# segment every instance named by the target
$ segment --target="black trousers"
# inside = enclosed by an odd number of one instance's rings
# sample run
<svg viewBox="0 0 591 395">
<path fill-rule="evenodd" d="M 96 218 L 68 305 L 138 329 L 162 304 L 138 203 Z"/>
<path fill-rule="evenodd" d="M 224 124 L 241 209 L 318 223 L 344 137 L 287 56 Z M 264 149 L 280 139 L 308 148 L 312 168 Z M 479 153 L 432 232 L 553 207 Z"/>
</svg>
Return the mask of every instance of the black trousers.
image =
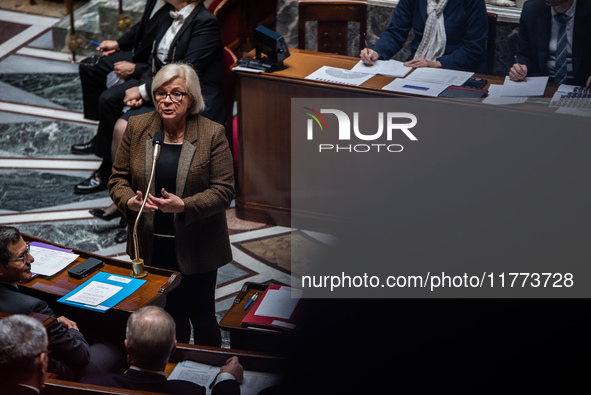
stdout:
<svg viewBox="0 0 591 395">
<path fill-rule="evenodd" d="M 176 324 L 177 342 L 189 343 L 191 332 L 191 323 L 193 327 L 194 344 L 221 347 L 221 333 L 215 315 L 215 293 L 217 274 L 217 269 L 210 272 L 191 275 L 183 274 L 180 285 L 168 294 L 165 310 L 174 318 Z M 176 256 L 175 239 L 155 236 L 153 247 L 153 260 L 151 265 L 171 270 L 180 271 Z"/>
<path fill-rule="evenodd" d="M 131 51 L 122 51 L 107 56 L 103 56 L 97 64 L 93 65 L 91 58 L 86 58 L 81 61 L 79 67 L 79 72 L 82 88 L 84 112 L 85 118 L 99 121 L 95 145 L 97 155 L 104 159 L 102 168 L 110 173 L 112 161 L 111 154 L 111 146 L 113 134 L 113 129 L 118 118 L 123 114 L 125 91 L 132 87 L 141 85 L 138 80 L 130 79 L 121 84 L 107 89 L 106 85 L 107 75 L 114 70 L 114 63 L 121 61 L 132 61 Z"/>
</svg>

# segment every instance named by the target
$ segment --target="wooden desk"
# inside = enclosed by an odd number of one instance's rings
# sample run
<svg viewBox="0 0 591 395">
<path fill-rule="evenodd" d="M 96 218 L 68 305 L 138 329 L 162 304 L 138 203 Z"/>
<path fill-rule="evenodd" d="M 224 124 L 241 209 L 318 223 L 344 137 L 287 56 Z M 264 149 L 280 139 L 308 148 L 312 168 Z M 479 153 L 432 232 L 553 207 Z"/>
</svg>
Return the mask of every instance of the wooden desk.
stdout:
<svg viewBox="0 0 591 395">
<path fill-rule="evenodd" d="M 31 313 L 27 315 L 39 321 L 43 326 L 47 328 L 48 326 L 56 320 L 56 319 L 57 318 L 38 313 Z M 13 314 L 6 313 L 4 312 L 0 312 L 0 319 L 9 317 L 13 315 Z"/>
<path fill-rule="evenodd" d="M 237 101 L 238 105 L 239 173 L 240 185 L 236 202 L 236 213 L 239 218 L 249 220 L 286 226 L 290 226 L 291 204 L 291 150 L 290 115 L 292 98 L 333 98 L 418 97 L 424 100 L 455 100 L 451 99 L 422 97 L 381 90 L 395 78 L 376 75 L 358 87 L 318 81 L 305 80 L 305 77 L 323 66 L 328 66 L 351 69 L 360 59 L 295 49 L 290 49 L 291 56 L 285 61 L 286 69 L 272 73 L 252 73 L 240 71 L 236 72 L 238 79 Z M 504 77 L 475 75 L 487 79 L 490 84 L 503 84 Z M 544 96 L 551 97 L 558 86 L 549 83 Z M 456 100 L 460 104 L 464 101 Z"/>
<path fill-rule="evenodd" d="M 264 330 L 242 326 L 241 323 L 248 311 L 244 308 L 254 294 L 258 292 L 261 296 L 268 286 L 264 284 L 246 282 L 242 290 L 236 298 L 234 303 L 219 322 L 221 328 L 230 332 L 230 344 L 231 348 L 266 352 L 281 353 L 288 351 L 295 337 L 294 333 L 276 330 Z"/>
<path fill-rule="evenodd" d="M 57 315 L 64 315 L 77 322 L 86 337 L 92 339 L 94 335 L 99 339 L 104 338 L 105 334 L 109 334 L 109 328 L 118 332 L 116 338 L 120 338 L 125 329 L 126 322 L 129 314 L 144 306 L 152 304 L 165 305 L 165 295 L 180 284 L 181 279 L 181 273 L 153 267 L 145 267 L 149 274 L 143 279 L 147 281 L 136 291 L 115 306 L 104 313 L 89 310 L 66 305 L 59 303 L 55 303 L 58 299 L 72 291 L 86 281 L 98 271 L 83 279 L 76 279 L 69 276 L 67 271 L 88 258 L 93 257 L 102 260 L 105 264 L 99 271 L 130 277 L 131 264 L 129 263 L 78 250 L 72 251 L 80 256 L 65 269 L 53 276 L 48 277 L 39 276 L 26 283 L 20 285 L 24 292 L 48 302 Z M 69 248 L 24 234 L 23 239 L 28 242 L 36 241 L 53 245 L 64 248 Z M 96 320 L 100 320 L 101 325 L 96 325 Z"/>
</svg>

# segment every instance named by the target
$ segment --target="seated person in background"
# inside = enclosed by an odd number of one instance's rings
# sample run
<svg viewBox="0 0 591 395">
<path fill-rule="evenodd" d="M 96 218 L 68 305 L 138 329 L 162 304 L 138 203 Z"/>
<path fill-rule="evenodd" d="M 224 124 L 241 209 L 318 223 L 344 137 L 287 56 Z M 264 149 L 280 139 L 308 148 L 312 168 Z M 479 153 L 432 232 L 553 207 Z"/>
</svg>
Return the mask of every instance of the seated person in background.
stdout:
<svg viewBox="0 0 591 395">
<path fill-rule="evenodd" d="M 97 343 L 90 346 L 78 328 L 76 323 L 60 315 L 47 329 L 49 336 L 52 340 L 50 346 L 52 353 L 49 363 L 49 371 L 57 374 L 61 379 L 72 380 L 77 380 L 83 375 L 110 371 L 121 365 L 122 359 L 121 353 L 111 343 Z M 34 259 L 29 252 L 29 244 L 24 241 L 19 231 L 15 227 L 0 226 L 0 311 L 12 314 L 21 314 L 40 313 L 48 316 L 55 317 L 54 313 L 44 301 L 25 294 L 20 291 L 17 284 L 31 280 L 31 265 Z"/>
<path fill-rule="evenodd" d="M 218 22 L 214 15 L 204 7 L 201 0 L 165 0 L 177 10 L 170 14 L 176 16 L 172 24 L 158 43 L 154 43 L 154 49 L 148 61 L 151 66 L 141 77 L 139 83 L 125 91 L 125 95 L 120 104 L 121 108 L 126 105 L 132 108 L 124 114 L 114 124 L 108 136 L 111 143 L 111 151 L 113 158 L 118 148 L 129 117 L 153 111 L 155 107 L 151 100 L 151 92 L 152 78 L 164 65 L 180 61 L 191 65 L 198 74 L 205 107 L 199 114 L 213 121 L 221 124 L 225 124 L 225 109 L 222 92 L 223 48 L 223 40 Z M 117 212 L 117 207 L 112 205 L 104 209 L 91 210 L 94 216 L 112 219 L 111 214 Z M 112 161 L 104 159 L 98 171 L 107 177 L 100 177 L 106 182 L 111 172 Z"/>
<path fill-rule="evenodd" d="M 414 68 L 423 67 L 432 67 L 468 71 L 482 74 L 487 73 L 487 65 L 485 48 L 488 29 L 488 25 L 485 2 L 481 0 L 400 0 L 393 13 L 389 27 L 383 33 L 373 49 L 365 48 L 360 53 L 361 60 L 366 64 L 371 65 L 378 59 L 389 60 L 403 47 L 411 27 L 414 31 L 414 38 L 410 46 L 411 50 L 411 59 L 405 62 L 405 66 Z"/>
<path fill-rule="evenodd" d="M 205 394 L 205 388 L 189 381 L 179 380 L 166 380 L 165 369 L 170 356 L 176 348 L 175 323 L 171 316 L 162 308 L 155 306 L 146 306 L 136 311 L 129 317 L 127 325 L 127 337 L 125 341 L 127 356 L 130 367 L 124 374 L 110 374 L 92 377 L 86 377 L 81 380 L 85 383 L 120 388 L 182 395 L 187 394 Z M 226 365 L 222 366 L 213 386 L 212 394 L 240 394 L 239 382 L 242 381 L 243 373 L 242 366 L 238 363 L 238 358 L 234 356 L 228 360 Z"/>
<path fill-rule="evenodd" d="M 151 88 L 153 75 L 165 65 L 179 61 L 189 64 L 193 67 L 199 76 L 205 107 L 199 114 L 221 124 L 225 124 L 225 110 L 222 92 L 223 40 L 217 19 L 205 8 L 200 0 L 166 0 L 176 8 L 177 17 L 167 31 L 149 60 L 153 67 L 142 75 L 140 84 L 126 90 L 124 102 L 133 109 L 128 111 L 114 124 L 111 136 L 111 153 L 115 154 L 119 145 L 129 117 L 153 111 L 155 107 L 151 100 Z M 117 207 L 113 204 L 105 209 L 90 210 L 96 216 L 112 219 L 112 213 L 117 212 Z M 109 167 L 108 173 L 111 173 L 110 162 L 103 161 L 101 168 Z"/>
<path fill-rule="evenodd" d="M 174 8 L 163 0 L 148 0 L 141 20 L 117 40 L 104 40 L 98 48 L 103 54 L 96 63 L 96 56 L 82 60 L 79 67 L 79 73 L 82 87 L 84 111 L 85 118 L 98 120 L 99 124 L 96 136 L 89 142 L 72 145 L 71 152 L 77 154 L 87 154 L 94 153 L 101 157 L 110 166 L 111 160 L 111 142 L 112 131 L 116 121 L 123 112 L 123 99 L 128 88 L 139 85 L 139 79 L 150 66 L 147 62 L 150 56 L 156 38 L 162 36 L 172 22 L 169 12 Z M 106 183 L 111 169 L 100 169 L 89 178 L 75 187 L 75 193 L 82 194 L 95 192 L 106 189 Z M 107 88 L 108 78 L 112 78 L 113 74 L 120 80 L 118 84 Z"/>
<path fill-rule="evenodd" d="M 582 86 L 589 86 L 591 69 L 591 3 L 587 0 L 528 0 L 523 7 L 518 30 L 516 62 L 509 71 L 510 80 L 517 81 L 524 80 L 526 76 L 552 76 L 551 81 L 560 84 L 566 83 Z"/>
<path fill-rule="evenodd" d="M 0 394 L 5 395 L 37 395 L 42 390 L 48 365 L 48 340 L 46 331 L 42 324 L 34 318 L 22 315 L 14 315 L 0 320 Z"/>
</svg>

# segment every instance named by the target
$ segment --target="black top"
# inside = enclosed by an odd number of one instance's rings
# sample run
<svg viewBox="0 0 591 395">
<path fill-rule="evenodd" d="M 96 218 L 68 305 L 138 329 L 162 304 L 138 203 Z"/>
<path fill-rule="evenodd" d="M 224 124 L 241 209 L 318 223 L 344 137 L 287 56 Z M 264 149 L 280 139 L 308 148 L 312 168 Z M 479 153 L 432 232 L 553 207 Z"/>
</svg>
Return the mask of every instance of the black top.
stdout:
<svg viewBox="0 0 591 395">
<path fill-rule="evenodd" d="M 162 187 L 169 193 L 176 194 L 176 182 L 178 166 L 182 144 L 163 143 L 160 154 L 157 162 L 155 176 L 155 193 L 156 197 L 162 197 Z M 174 235 L 174 213 L 164 213 L 158 209 L 155 214 L 155 228 L 154 233 L 157 235 Z"/>
</svg>

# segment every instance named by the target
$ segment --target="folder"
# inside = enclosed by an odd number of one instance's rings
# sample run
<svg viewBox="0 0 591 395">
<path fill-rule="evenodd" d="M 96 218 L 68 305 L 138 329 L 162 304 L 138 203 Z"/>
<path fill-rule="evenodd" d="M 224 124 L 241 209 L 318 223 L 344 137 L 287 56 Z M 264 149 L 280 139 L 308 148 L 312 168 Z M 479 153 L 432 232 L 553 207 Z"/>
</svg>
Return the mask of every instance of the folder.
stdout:
<svg viewBox="0 0 591 395">
<path fill-rule="evenodd" d="M 105 272 L 99 272 L 75 289 L 58 300 L 58 302 L 95 311 L 104 312 L 113 307 L 134 292 L 147 281 L 118 275 Z M 84 291 L 90 291 L 91 286 L 95 295 L 99 292 L 104 292 L 105 300 L 97 299 L 97 303 L 84 302 Z"/>
<path fill-rule="evenodd" d="M 269 285 L 261 297 L 258 298 L 252 305 L 244 318 L 241 322 L 241 326 L 249 326 L 270 329 L 277 329 L 285 331 L 291 331 L 297 329 L 297 325 L 301 314 L 301 290 L 287 286 L 279 285 Z"/>
</svg>

